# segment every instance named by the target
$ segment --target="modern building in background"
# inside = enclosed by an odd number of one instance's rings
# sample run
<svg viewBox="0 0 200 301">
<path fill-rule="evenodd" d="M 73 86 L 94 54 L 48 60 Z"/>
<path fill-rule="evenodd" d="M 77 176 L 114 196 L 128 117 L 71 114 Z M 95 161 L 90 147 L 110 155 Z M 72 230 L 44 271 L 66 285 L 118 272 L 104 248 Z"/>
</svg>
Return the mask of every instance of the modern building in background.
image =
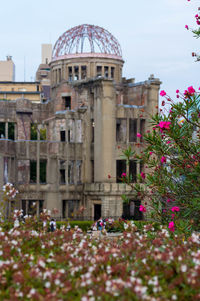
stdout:
<svg viewBox="0 0 200 301">
<path fill-rule="evenodd" d="M 12 59 L 12 56 L 7 56 L 7 59 L 4 61 L 0 61 L 0 81 L 15 81 L 15 65 Z"/>
<path fill-rule="evenodd" d="M 149 119 L 151 115 L 157 112 L 158 102 L 158 93 L 161 82 L 152 75 L 145 81 L 137 83 L 132 79 L 122 78 L 123 62 L 121 47 L 115 37 L 102 27 L 85 24 L 73 28 L 63 33 L 55 44 L 50 63 L 49 58 L 50 46 L 43 46 L 42 63 L 38 69 L 36 76 L 42 87 L 49 81 L 50 95 L 49 99 L 38 103 L 31 101 L 28 96 L 12 101 L 0 101 L 0 166 L 0 186 L 8 181 L 13 183 L 19 191 L 18 200 L 15 205 L 24 210 L 24 214 L 39 214 L 42 208 L 57 209 L 55 217 L 64 219 L 68 218 L 97 219 L 101 217 L 119 217 L 124 216 L 138 219 L 142 218 L 139 208 L 140 200 L 135 198 L 135 194 L 130 187 L 121 182 L 121 174 L 125 172 L 131 174 L 134 183 L 137 175 L 146 168 L 135 160 L 130 161 L 129 171 L 125 161 L 122 157 L 122 149 L 129 146 L 139 154 L 143 147 L 143 139 L 136 136 L 138 132 L 142 134 L 150 128 Z M 121 197 L 125 192 L 131 201 L 124 206 Z"/>
</svg>

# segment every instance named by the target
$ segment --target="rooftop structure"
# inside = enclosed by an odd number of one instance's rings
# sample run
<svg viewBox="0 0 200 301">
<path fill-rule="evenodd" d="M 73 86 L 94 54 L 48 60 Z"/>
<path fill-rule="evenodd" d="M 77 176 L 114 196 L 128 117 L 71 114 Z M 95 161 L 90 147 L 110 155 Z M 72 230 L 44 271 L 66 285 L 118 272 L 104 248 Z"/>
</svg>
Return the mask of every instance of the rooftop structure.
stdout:
<svg viewBox="0 0 200 301">
<path fill-rule="evenodd" d="M 62 58 L 72 58 L 74 54 L 74 56 L 81 56 L 85 54 L 92 56 L 103 56 L 111 58 L 122 58 L 122 53 L 120 45 L 116 38 L 110 33 L 106 30 L 98 26 L 91 25 L 87 24 L 83 24 L 70 29 L 63 33 L 59 38 L 55 44 L 52 55 L 52 59 L 55 60 Z"/>
</svg>

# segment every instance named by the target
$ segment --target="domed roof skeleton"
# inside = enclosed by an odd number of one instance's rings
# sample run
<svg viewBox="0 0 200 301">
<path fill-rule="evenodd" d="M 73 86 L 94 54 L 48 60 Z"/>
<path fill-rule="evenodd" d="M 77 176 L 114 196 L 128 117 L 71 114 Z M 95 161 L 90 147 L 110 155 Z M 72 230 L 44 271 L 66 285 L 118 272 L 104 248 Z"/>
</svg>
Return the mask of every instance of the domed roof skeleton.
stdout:
<svg viewBox="0 0 200 301">
<path fill-rule="evenodd" d="M 88 51 L 84 53 L 84 44 L 86 37 L 89 41 L 90 49 L 90 53 L 96 53 L 109 54 L 117 56 L 121 58 L 122 54 L 120 45 L 116 38 L 110 33 L 106 30 L 98 26 L 83 24 L 70 29 L 60 36 L 55 45 L 53 49 L 53 53 L 52 58 L 55 59 L 61 56 L 70 54 L 89 53 Z M 96 45 L 97 51 L 95 48 Z"/>
</svg>

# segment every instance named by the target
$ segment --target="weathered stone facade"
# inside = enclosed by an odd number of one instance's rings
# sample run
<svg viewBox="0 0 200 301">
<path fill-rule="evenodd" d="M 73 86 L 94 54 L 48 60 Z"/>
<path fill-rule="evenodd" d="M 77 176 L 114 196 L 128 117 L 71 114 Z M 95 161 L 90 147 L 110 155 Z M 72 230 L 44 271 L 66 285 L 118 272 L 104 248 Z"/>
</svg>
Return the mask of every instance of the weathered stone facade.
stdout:
<svg viewBox="0 0 200 301">
<path fill-rule="evenodd" d="M 138 210 L 131 188 L 120 182 L 119 178 L 122 172 L 126 172 L 126 162 L 121 159 L 122 149 L 129 145 L 139 153 L 144 143 L 137 136 L 137 132 L 143 133 L 150 128 L 149 117 L 157 111 L 160 81 L 152 76 L 146 81 L 138 83 L 122 78 L 123 61 L 121 57 L 104 54 L 98 55 L 94 53 L 67 55 L 54 58 L 50 64 L 51 82 L 51 100 L 45 103 L 34 103 L 27 99 L 19 99 L 15 101 L 0 101 L 0 133 L 2 137 L 0 141 L 0 186 L 8 181 L 13 183 L 19 191 L 17 206 L 23 209 L 25 214 L 32 213 L 39 214 L 42 208 L 51 209 L 55 208 L 59 211 L 54 216 L 61 219 L 76 218 L 95 219 L 108 216 L 119 217 L 123 215 L 123 206 L 121 195 L 126 193 L 134 205 L 136 215 Z M 136 174 L 146 167 L 132 161 L 129 172 L 133 175 L 134 182 Z M 9 139 L 10 123 L 14 129 L 14 139 Z M 31 205 L 36 202 L 35 208 Z M 137 148 L 140 142 L 141 147 Z"/>
</svg>

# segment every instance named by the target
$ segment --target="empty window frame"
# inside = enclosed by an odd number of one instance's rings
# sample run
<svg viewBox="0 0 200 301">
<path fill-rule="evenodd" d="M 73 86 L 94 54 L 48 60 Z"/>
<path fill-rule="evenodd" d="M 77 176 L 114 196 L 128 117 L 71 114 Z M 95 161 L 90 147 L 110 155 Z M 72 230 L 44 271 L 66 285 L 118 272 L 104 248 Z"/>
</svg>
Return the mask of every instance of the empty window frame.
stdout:
<svg viewBox="0 0 200 301">
<path fill-rule="evenodd" d="M 141 220 L 143 219 L 143 215 L 141 211 L 139 210 L 141 202 L 140 200 L 130 200 L 129 203 L 124 203 L 123 206 L 123 212 L 122 217 L 125 219 L 137 220 Z"/>
<path fill-rule="evenodd" d="M 116 163 L 116 182 L 118 183 L 122 182 L 121 178 L 123 173 L 126 173 L 126 166 L 127 168 L 126 160 L 117 160 Z"/>
<path fill-rule="evenodd" d="M 33 160 L 31 160 L 30 163 L 30 183 L 36 183 L 37 181 L 37 162 Z"/>
<path fill-rule="evenodd" d="M 23 216 L 28 215 L 35 215 L 39 216 L 40 212 L 41 214 L 44 206 L 44 200 L 22 200 L 21 203 L 21 208 L 23 211 Z"/>
<path fill-rule="evenodd" d="M 70 184 L 74 184 L 74 161 L 72 160 L 70 160 L 68 164 L 68 183 Z"/>
<path fill-rule="evenodd" d="M 71 81 L 73 80 L 73 76 L 72 67 L 70 67 L 72 66 L 68 67 L 68 80 Z"/>
<path fill-rule="evenodd" d="M 130 178 L 132 183 L 136 182 L 137 178 L 137 161 L 133 160 L 130 160 L 129 163 L 129 172 Z"/>
<path fill-rule="evenodd" d="M 65 142 L 66 140 L 66 131 L 62 130 L 61 132 L 60 130 L 60 140 L 61 142 Z"/>
<path fill-rule="evenodd" d="M 62 200 L 62 218 L 66 218 L 67 216 L 67 200 Z"/>
<path fill-rule="evenodd" d="M 78 212 L 79 201 L 77 200 L 69 200 L 67 201 L 68 209 L 67 207 L 68 211 L 68 218 L 72 218 L 76 217 L 76 216 Z"/>
<path fill-rule="evenodd" d="M 127 130 L 127 120 L 122 118 L 117 118 L 116 121 L 116 141 L 119 142 L 126 142 Z"/>
<path fill-rule="evenodd" d="M 59 67 L 58 72 L 58 81 L 60 84 L 61 80 L 61 69 Z"/>
<path fill-rule="evenodd" d="M 115 73 L 115 68 L 113 67 L 111 67 L 111 79 L 114 79 Z"/>
<path fill-rule="evenodd" d="M 42 141 L 46 140 L 47 134 L 47 132 L 46 127 L 42 126 L 40 126 L 39 132 L 40 136 L 40 140 Z"/>
<path fill-rule="evenodd" d="M 137 140 L 137 119 L 129 119 L 129 142 L 136 142 Z"/>
<path fill-rule="evenodd" d="M 31 123 L 30 130 L 30 139 L 33 140 L 37 140 L 37 124 Z"/>
<path fill-rule="evenodd" d="M 15 123 L 13 122 L 8 122 L 8 139 L 13 140 L 15 140 Z"/>
<path fill-rule="evenodd" d="M 145 119 L 141 119 L 140 122 L 140 133 L 142 136 L 140 139 L 141 143 L 143 141 L 143 137 L 145 133 Z"/>
<path fill-rule="evenodd" d="M 97 66 L 96 69 L 96 75 L 97 77 L 101 77 L 102 75 L 102 66 Z"/>
<path fill-rule="evenodd" d="M 107 78 L 109 77 L 109 67 L 108 66 L 104 66 L 104 77 Z"/>
<path fill-rule="evenodd" d="M 62 97 L 62 98 L 64 102 L 65 109 L 70 110 L 71 110 L 71 96 L 65 96 L 67 97 Z"/>
<path fill-rule="evenodd" d="M 60 160 L 60 184 L 65 184 L 66 182 L 65 170 L 66 166 L 66 161 L 64 160 Z"/>
<path fill-rule="evenodd" d="M 76 167 L 77 171 L 76 169 L 77 175 L 76 174 L 77 177 L 77 184 L 81 184 L 82 182 L 81 174 L 82 168 L 82 161 L 81 160 L 77 160 L 76 165 Z"/>
<path fill-rule="evenodd" d="M 45 184 L 46 182 L 46 174 L 47 160 L 40 160 L 40 184 Z"/>
<path fill-rule="evenodd" d="M 27 211 L 28 215 L 32 215 L 33 216 L 37 215 L 37 202 L 34 200 L 29 200 L 28 203 L 28 213 Z"/>
<path fill-rule="evenodd" d="M 74 80 L 79 80 L 79 66 L 74 66 Z"/>
<path fill-rule="evenodd" d="M 86 79 L 87 75 L 87 66 L 81 66 L 81 79 Z"/>
<path fill-rule="evenodd" d="M 5 138 L 5 122 L 0 122 L 0 138 L 3 139 Z"/>
</svg>

